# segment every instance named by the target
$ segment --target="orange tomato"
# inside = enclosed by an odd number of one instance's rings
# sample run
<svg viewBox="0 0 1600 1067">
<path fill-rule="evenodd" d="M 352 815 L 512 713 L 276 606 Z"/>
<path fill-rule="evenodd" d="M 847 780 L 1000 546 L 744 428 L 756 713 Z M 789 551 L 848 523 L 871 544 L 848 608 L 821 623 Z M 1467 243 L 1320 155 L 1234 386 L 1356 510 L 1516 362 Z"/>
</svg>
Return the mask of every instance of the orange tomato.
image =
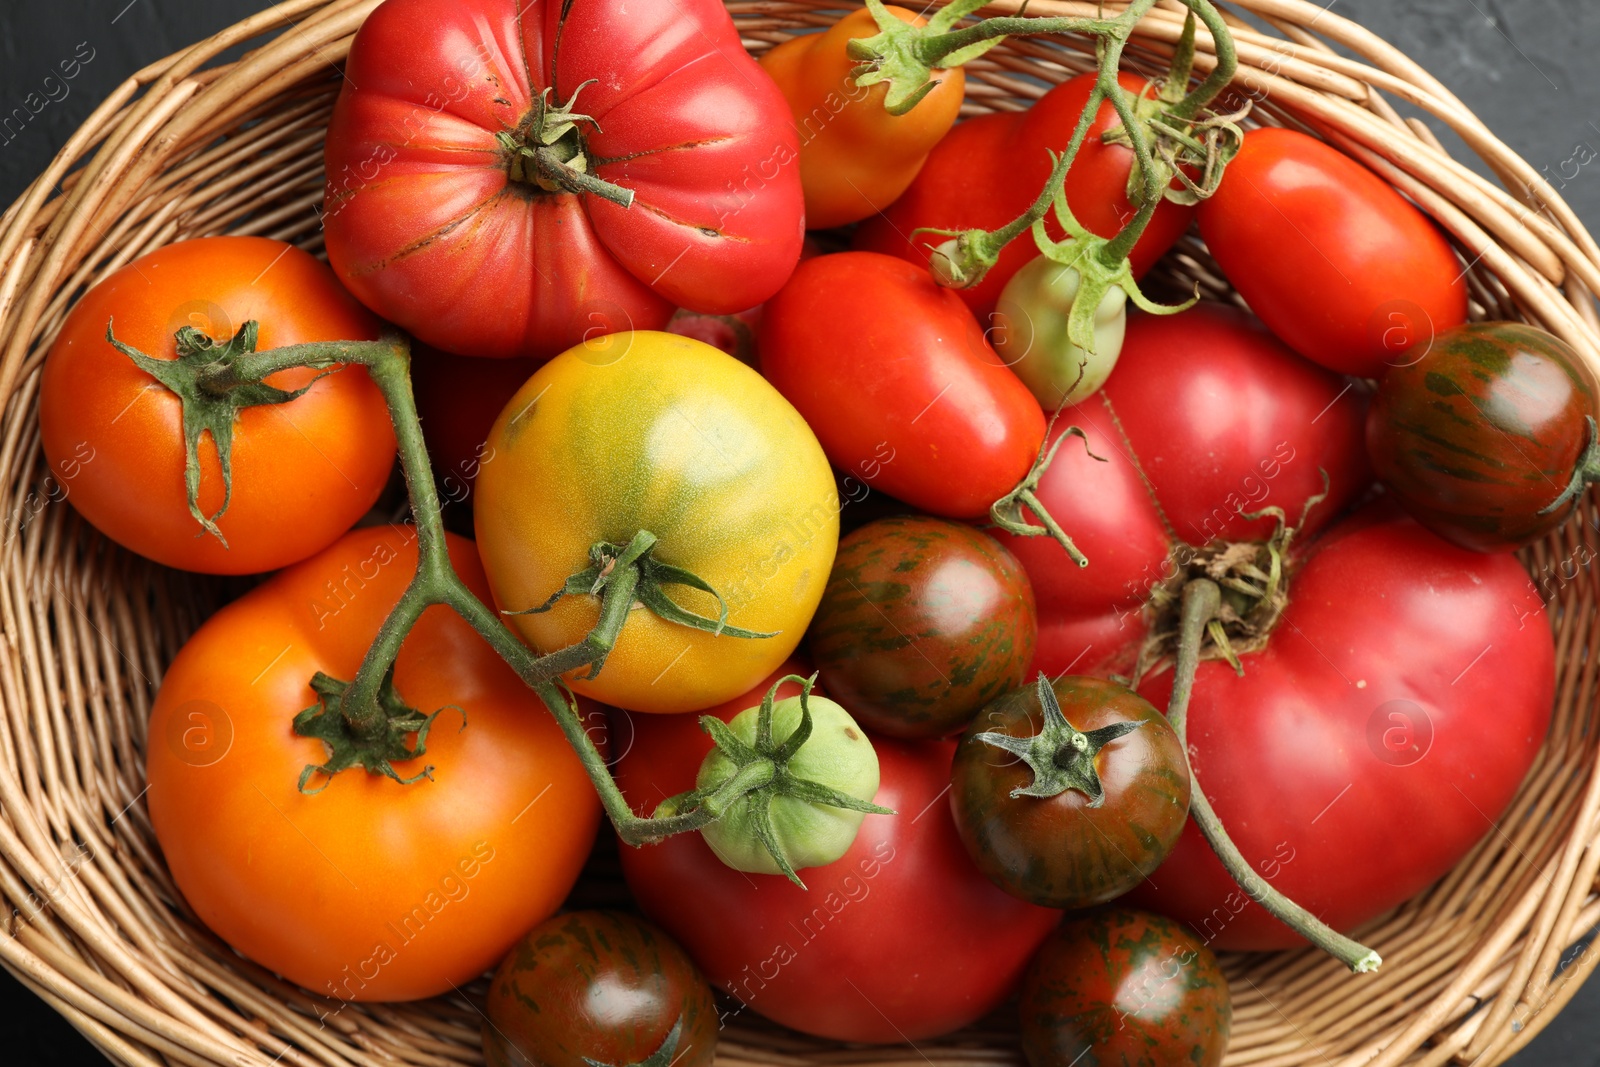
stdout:
<svg viewBox="0 0 1600 1067">
<path fill-rule="evenodd" d="M 272 570 L 308 557 L 329 545 L 367 512 L 387 482 L 396 446 L 383 396 L 361 367 L 346 367 L 317 381 L 306 394 L 289 403 L 245 408 L 235 424 L 232 448 L 233 493 L 228 511 L 216 521 L 228 544 L 205 532 L 188 509 L 181 401 L 105 340 L 109 321 L 118 340 L 155 359 L 176 358 L 175 331 L 189 325 L 219 342 L 228 340 L 248 319 L 259 321 L 258 350 L 316 341 L 377 339 L 382 325 L 343 289 L 327 265 L 291 245 L 259 237 L 213 237 L 174 243 L 134 260 L 87 291 L 68 316 L 44 364 L 40 385 L 40 422 L 44 452 L 63 493 L 90 522 L 116 542 L 168 566 L 210 573 L 241 574 Z M 207 435 L 199 444 L 201 512 L 212 516 L 224 501 L 223 475 L 215 445 Z M 320 371 L 294 369 L 270 377 L 267 383 L 290 391 L 312 382 Z"/>
<path fill-rule="evenodd" d="M 808 229 L 824 229 L 862 220 L 888 207 L 914 180 L 931 150 L 955 124 L 964 96 L 964 74 L 960 68 L 931 72 L 938 83 L 913 109 L 897 117 L 884 108 L 888 85 L 857 87 L 850 73 L 860 63 L 846 52 L 849 40 L 874 36 L 880 31 L 870 12 L 862 8 L 839 20 L 826 33 L 797 36 L 769 50 L 759 61 L 781 88 L 794 117 L 800 141 L 799 160 Z M 919 27 L 927 20 L 903 8 L 891 6 L 887 9 L 902 20 Z"/>
<path fill-rule="evenodd" d="M 395 686 L 408 704 L 426 713 L 445 707 L 427 738 L 426 756 L 395 765 L 404 778 L 433 765 L 432 779 L 408 785 L 357 768 L 335 775 L 321 792 L 307 795 L 296 787 L 303 768 L 328 758 L 322 742 L 295 734 L 291 719 L 316 701 L 308 682 L 318 670 L 348 682 L 416 567 L 416 542 L 409 526 L 355 530 L 324 552 L 282 573 L 216 614 L 188 642 L 167 672 L 150 721 L 147 762 L 149 814 L 175 883 L 200 919 L 240 953 L 316 993 L 344 1001 L 404 1000 L 445 993 L 492 968 L 523 932 L 556 911 L 573 884 L 593 842 L 601 810 L 580 763 L 537 698 L 467 624 L 445 607 L 429 608 L 406 640 L 395 666 Z M 471 589 L 487 599 L 487 586 L 472 542 L 450 536 L 450 561 Z"/>
</svg>

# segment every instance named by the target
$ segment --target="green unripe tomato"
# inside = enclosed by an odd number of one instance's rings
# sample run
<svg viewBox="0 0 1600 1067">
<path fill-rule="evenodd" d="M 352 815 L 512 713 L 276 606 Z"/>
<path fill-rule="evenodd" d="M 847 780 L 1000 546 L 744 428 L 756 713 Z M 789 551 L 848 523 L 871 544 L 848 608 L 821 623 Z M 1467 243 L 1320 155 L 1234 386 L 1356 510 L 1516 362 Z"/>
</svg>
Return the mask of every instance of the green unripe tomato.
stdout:
<svg viewBox="0 0 1600 1067">
<path fill-rule="evenodd" d="M 1108 378 L 1122 350 L 1125 332 L 1127 294 L 1116 285 L 1107 290 L 1094 312 L 1094 352 L 1090 354 L 1070 340 L 1069 320 L 1080 285 L 1080 272 L 1040 254 L 1019 270 L 1003 288 L 997 304 L 993 342 L 1000 357 L 1027 386 L 1048 413 L 1079 402 L 1097 392 Z"/>
<path fill-rule="evenodd" d="M 777 773 L 814 782 L 870 803 L 879 789 L 879 762 L 870 740 L 848 712 L 834 701 L 813 695 L 807 699 L 812 719 L 812 734 Z M 796 870 L 827 865 L 841 858 L 854 841 L 866 813 L 808 801 L 774 792 L 767 803 L 776 841 Z M 757 792 L 737 799 L 721 818 L 701 829 L 704 839 L 723 863 L 737 870 L 774 875 L 784 873 L 758 836 Z M 720 749 L 712 749 L 702 764 L 695 784 L 701 793 L 710 793 L 734 775 L 738 768 Z M 802 722 L 799 696 L 773 702 L 772 741 L 781 746 Z M 755 706 L 739 713 L 727 725 L 745 745 L 755 746 L 759 709 Z"/>
</svg>

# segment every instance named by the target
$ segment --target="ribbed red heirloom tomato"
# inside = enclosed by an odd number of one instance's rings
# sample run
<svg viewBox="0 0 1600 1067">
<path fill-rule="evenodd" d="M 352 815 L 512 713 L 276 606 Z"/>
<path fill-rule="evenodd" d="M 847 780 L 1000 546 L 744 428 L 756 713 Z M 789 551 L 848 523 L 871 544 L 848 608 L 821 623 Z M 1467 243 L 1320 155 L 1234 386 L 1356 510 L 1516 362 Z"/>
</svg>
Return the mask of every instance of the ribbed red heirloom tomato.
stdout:
<svg viewBox="0 0 1600 1067">
<path fill-rule="evenodd" d="M 370 307 L 432 345 L 466 355 L 549 357 L 595 334 L 664 327 L 677 304 L 702 312 L 733 313 L 760 303 L 777 290 L 795 265 L 804 235 L 795 131 L 783 96 L 745 51 L 728 12 L 719 0 L 678 0 L 624 5 L 602 0 L 388 0 L 368 17 L 355 39 L 326 142 L 327 198 L 324 220 L 329 259 L 349 288 Z M 627 208 L 613 199 L 620 191 L 636 197 Z"/>
<path fill-rule="evenodd" d="M 1339 372 L 1378 378 L 1412 346 L 1466 321 L 1467 301 L 1464 270 L 1447 238 L 1426 215 L 1378 176 L 1333 147 L 1306 134 L 1283 128 L 1250 129 L 1214 195 L 1202 201 L 1197 214 L 1202 236 L 1229 280 L 1270 329 L 1303 356 Z"/>
<path fill-rule="evenodd" d="M 892 254 L 924 267 L 941 236 L 912 233 L 922 227 L 959 231 L 971 228 L 995 229 L 1010 222 L 1029 207 L 1046 183 L 1052 164 L 1048 151 L 1063 151 L 1094 87 L 1095 74 L 1086 72 L 1058 85 L 1025 110 L 981 115 L 957 124 L 932 151 L 910 187 L 887 210 L 864 221 L 853 236 L 855 249 Z M 1111 103 L 1103 101 L 1066 176 L 1067 199 L 1076 218 L 1093 233 L 1111 238 L 1135 213 L 1125 194 L 1134 156 L 1126 146 L 1104 142 L 1102 134 L 1121 124 Z M 1142 276 L 1188 228 L 1195 208 L 1168 201 L 1159 206 L 1129 257 L 1135 276 Z M 1034 240 L 1027 234 L 1009 244 L 981 283 L 959 293 L 985 325 L 1007 280 L 1038 253 Z M 1124 71 L 1118 75 L 1121 86 L 1136 96 L 1148 88 L 1145 79 Z M 1059 241 L 1064 234 L 1052 214 L 1046 221 L 1051 236 Z"/>
<path fill-rule="evenodd" d="M 842 1041 L 909 1042 L 957 1029 L 993 1009 L 1013 987 L 1037 946 L 1059 920 L 1059 913 L 1019 901 L 989 882 L 968 859 L 945 801 L 954 747 L 950 742 L 904 742 L 874 738 L 882 782 L 875 801 L 899 814 L 866 816 L 855 842 L 840 861 L 803 871 L 806 891 L 775 875 L 746 874 L 724 866 L 697 833 L 673 837 L 658 845 L 621 849 L 624 874 L 643 911 L 688 948 L 713 984 L 743 1001 L 748 1008 L 794 1029 Z M 662 799 L 693 787 L 697 769 L 712 744 L 692 716 L 633 716 L 633 742 L 625 725 L 612 734 L 625 753 L 616 767 L 617 779 L 635 810 L 648 814 Z M 758 700 L 769 680 L 745 696 L 709 711 L 726 721 Z M 791 661 L 774 674 L 807 673 L 805 666 Z"/>
</svg>

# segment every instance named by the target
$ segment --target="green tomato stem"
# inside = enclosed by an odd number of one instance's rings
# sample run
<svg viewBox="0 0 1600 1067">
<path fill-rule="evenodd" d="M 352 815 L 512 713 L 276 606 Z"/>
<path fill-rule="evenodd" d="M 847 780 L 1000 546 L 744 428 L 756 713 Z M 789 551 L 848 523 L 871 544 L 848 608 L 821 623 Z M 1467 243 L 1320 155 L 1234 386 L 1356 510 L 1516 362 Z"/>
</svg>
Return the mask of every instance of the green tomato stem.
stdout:
<svg viewBox="0 0 1600 1067">
<path fill-rule="evenodd" d="M 352 733 L 364 737 L 382 735 L 388 716 L 378 696 L 407 633 L 428 606 L 446 604 L 472 626 L 541 698 L 578 756 L 621 840 L 635 846 L 704 827 L 716 817 L 706 809 L 659 819 L 637 817 L 616 783 L 577 711 L 554 679 L 601 659 L 612 649 L 633 605 L 640 571 L 633 565 L 616 568 L 602 594 L 600 617 L 594 629 L 580 643 L 542 657 L 536 655 L 464 584 L 450 565 L 440 502 L 420 424 L 409 376 L 409 344 L 403 336 L 390 336 L 375 342 L 323 342 L 291 346 L 247 355 L 211 374 L 206 387 L 219 390 L 299 366 L 364 365 L 388 404 L 417 533 L 419 557 L 417 573 L 384 623 L 345 695 L 341 708 Z"/>
<path fill-rule="evenodd" d="M 1376 970 L 1382 961 L 1378 953 L 1330 928 L 1275 888 L 1252 867 L 1232 841 L 1190 768 L 1192 787 L 1190 813 L 1221 862 L 1247 896 L 1312 943 L 1337 958 L 1357 974 Z M 1202 638 L 1221 605 L 1221 592 L 1216 583 L 1204 578 L 1191 580 L 1184 588 L 1179 642 L 1173 686 L 1167 716 L 1187 760 L 1186 715 L 1192 695 Z"/>
<path fill-rule="evenodd" d="M 1081 34 L 1105 37 L 1120 35 L 1125 37 L 1132 24 L 1154 5 L 1155 0 L 1137 0 L 1124 14 L 1114 19 L 1059 17 L 1055 18 L 998 16 L 983 20 L 977 24 L 930 37 L 926 36 L 919 38 L 914 48 L 916 57 L 928 67 L 949 69 L 944 62 L 953 54 L 982 43 L 1008 37 L 1062 34 Z M 1137 14 L 1131 20 L 1127 14 L 1136 10 Z"/>
<path fill-rule="evenodd" d="M 1176 120 L 1185 121 L 1196 118 L 1200 112 L 1212 103 L 1233 78 L 1237 70 L 1237 52 L 1231 33 L 1219 10 L 1208 0 L 1183 0 L 1184 4 L 1203 22 L 1212 36 L 1216 62 L 1212 71 L 1198 86 L 1175 105 L 1166 109 L 1167 115 Z M 1190 59 L 1192 63 L 1192 37 Z"/>
<path fill-rule="evenodd" d="M 1134 217 L 1109 241 L 1100 245 L 1095 252 L 1096 258 L 1107 268 L 1116 268 L 1124 264 L 1139 239 L 1143 234 L 1162 200 L 1161 194 L 1146 199 L 1141 203 Z"/>
<path fill-rule="evenodd" d="M 1112 240 L 1096 249 L 1096 258 L 1107 267 L 1118 267 L 1136 245 L 1165 196 L 1170 170 L 1157 164 L 1148 127 L 1166 125 L 1157 120 L 1140 118 L 1135 101 L 1118 80 L 1120 59 L 1135 24 L 1153 7 L 1153 2 L 1137 0 L 1114 20 L 1088 20 L 1028 18 L 995 18 L 938 36 L 919 38 L 913 50 L 922 58 L 949 44 L 954 51 L 980 41 L 1027 33 L 1080 32 L 1097 37 L 1097 75 L 1071 138 L 1037 199 L 1022 215 L 994 231 L 932 231 L 952 238 L 935 250 L 935 275 L 945 284 L 960 288 L 975 286 L 996 263 L 1001 251 L 1046 216 L 1067 171 L 1077 156 L 1102 102 L 1110 100 L 1122 124 L 1117 131 L 1137 158 L 1129 193 L 1138 211 Z M 1237 71 L 1237 53 L 1225 21 L 1209 0 L 1183 0 L 1191 12 L 1165 91 L 1176 97 L 1164 107 L 1167 124 L 1190 122 L 1219 95 Z M 1174 84 L 1186 87 L 1193 56 L 1193 17 L 1197 14 L 1215 40 L 1217 62 L 1212 72 L 1195 90 L 1177 99 Z M 1069 30 L 1052 31 L 1044 27 L 1053 23 L 1083 23 Z M 1204 148 L 1179 129 L 1177 139 Z"/>
</svg>

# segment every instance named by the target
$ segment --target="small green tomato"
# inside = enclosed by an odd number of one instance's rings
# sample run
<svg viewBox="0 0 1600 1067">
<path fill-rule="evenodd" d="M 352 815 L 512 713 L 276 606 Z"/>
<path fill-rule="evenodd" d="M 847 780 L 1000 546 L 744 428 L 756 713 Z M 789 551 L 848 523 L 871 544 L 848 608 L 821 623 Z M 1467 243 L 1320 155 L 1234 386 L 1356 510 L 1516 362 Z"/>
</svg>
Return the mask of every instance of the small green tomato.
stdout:
<svg viewBox="0 0 1600 1067">
<path fill-rule="evenodd" d="M 849 713 L 835 701 L 813 696 L 805 698 L 810 715 L 810 732 L 796 748 L 790 744 L 803 723 L 801 696 L 772 701 L 769 736 L 761 737 L 761 707 L 752 707 L 736 715 L 726 726 L 739 745 L 726 746 L 722 738 L 701 765 L 696 792 L 708 797 L 750 765 L 749 755 L 776 753 L 772 782 L 735 799 L 720 818 L 700 830 L 719 860 L 732 868 L 753 873 L 793 875 L 793 870 L 830 864 L 842 857 L 854 841 L 867 811 L 887 811 L 870 804 L 879 789 L 879 763 L 871 742 Z M 736 757 L 741 747 L 747 757 L 742 763 Z M 857 805 L 852 808 L 838 806 L 839 802 Z"/>
<path fill-rule="evenodd" d="M 997 304 L 993 342 L 1000 357 L 1027 386 L 1048 413 L 1083 400 L 1102 388 L 1121 353 L 1125 334 L 1127 293 L 1116 285 L 1105 290 L 1094 312 L 1092 353 L 1074 343 L 1068 330 L 1082 275 L 1076 267 L 1064 265 L 1040 254 L 1019 270 L 1004 287 Z"/>
</svg>

